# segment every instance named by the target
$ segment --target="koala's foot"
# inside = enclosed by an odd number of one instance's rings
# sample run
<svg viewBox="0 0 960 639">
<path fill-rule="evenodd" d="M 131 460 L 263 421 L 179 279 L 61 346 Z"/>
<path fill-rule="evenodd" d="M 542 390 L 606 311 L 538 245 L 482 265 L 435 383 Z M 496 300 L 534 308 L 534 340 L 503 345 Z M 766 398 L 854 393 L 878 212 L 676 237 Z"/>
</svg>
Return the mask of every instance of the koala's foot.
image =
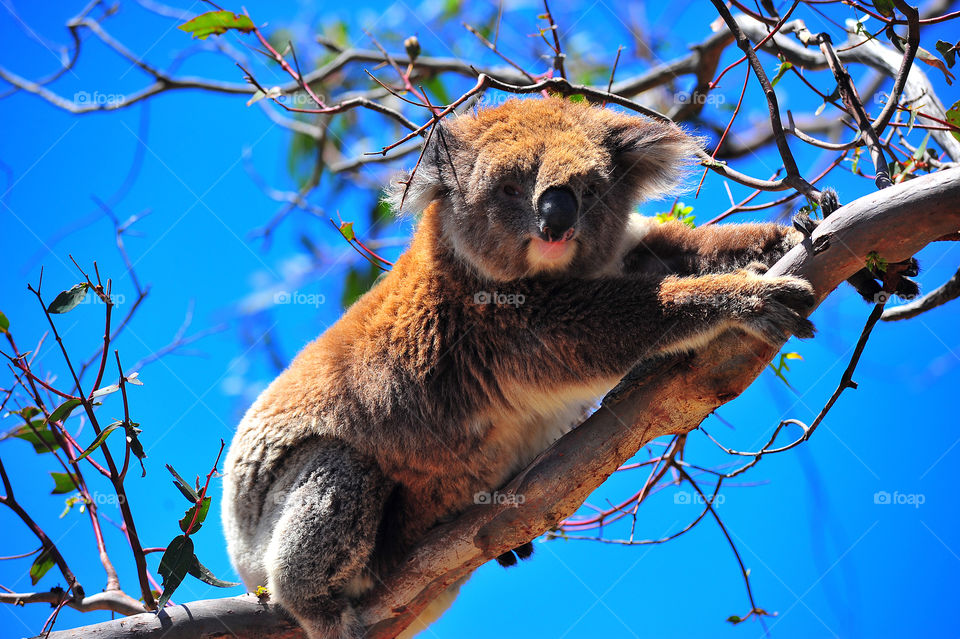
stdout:
<svg viewBox="0 0 960 639">
<path fill-rule="evenodd" d="M 816 229 L 818 222 L 810 217 L 808 213 L 804 212 L 799 212 L 792 219 L 792 226 L 803 233 L 805 237 L 809 237 Z"/>
<path fill-rule="evenodd" d="M 751 273 L 748 296 L 749 308 L 745 309 L 743 320 L 745 329 L 771 344 L 779 347 L 791 334 L 801 338 L 814 337 L 814 326 L 805 316 L 812 308 L 815 302 L 813 287 L 803 279 L 789 276 L 771 278 L 759 277 Z"/>
<path fill-rule="evenodd" d="M 874 272 L 865 267 L 846 280 L 866 302 L 874 304 L 887 301 L 891 294 L 883 291 L 883 285 L 878 280 L 883 279 L 883 274 Z M 907 260 L 889 265 L 901 268 L 896 287 L 895 294 L 909 300 L 919 295 L 919 285 L 910 278 L 918 276 L 920 266 L 914 257 Z M 820 204 L 824 220 L 841 207 L 838 195 L 834 189 L 827 187 L 822 190 Z M 811 219 L 807 212 L 800 212 L 794 216 L 792 222 L 794 227 L 809 237 L 819 225 L 819 221 Z"/>
<path fill-rule="evenodd" d="M 502 554 L 495 559 L 502 567 L 509 567 L 517 564 L 517 559 L 526 560 L 532 555 L 534 550 L 532 542 L 528 542 Z"/>
</svg>

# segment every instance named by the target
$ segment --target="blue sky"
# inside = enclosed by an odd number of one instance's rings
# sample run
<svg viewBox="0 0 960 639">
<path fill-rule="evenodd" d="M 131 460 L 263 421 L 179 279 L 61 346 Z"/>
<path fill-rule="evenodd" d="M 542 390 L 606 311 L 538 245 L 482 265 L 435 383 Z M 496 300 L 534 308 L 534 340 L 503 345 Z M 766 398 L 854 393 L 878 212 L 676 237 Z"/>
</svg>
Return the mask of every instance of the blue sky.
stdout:
<svg viewBox="0 0 960 639">
<path fill-rule="evenodd" d="M 148 475 L 126 482 L 144 545 L 163 546 L 174 536 L 185 505 L 162 466 L 171 462 L 183 476 L 205 475 L 250 399 L 276 374 L 261 338 L 271 328 L 278 358 L 285 361 L 338 317 L 345 270 L 358 262 L 324 219 L 294 213 L 278 227 L 269 246 L 251 234 L 281 208 L 249 177 L 249 167 L 276 189 L 296 188 L 288 160 L 291 134 L 239 97 L 184 90 L 108 114 L 74 117 L 24 92 L 8 95 L 0 85 L 0 166 L 6 176 L 0 212 L 0 305 L 22 350 L 33 350 L 45 329 L 43 314 L 26 287 L 43 273 L 46 300 L 80 280 L 67 255 L 89 268 L 94 259 L 128 305 L 135 291 L 113 244 L 113 228 L 93 199 L 108 201 L 120 219 L 149 210 L 126 243 L 140 281 L 151 286 L 149 295 L 117 345 L 126 368 L 168 344 L 192 307 L 190 334 L 223 324 L 225 329 L 141 369 L 145 385 L 131 390 L 132 416 L 142 425 Z M 725 487 L 719 509 L 748 566 L 759 606 L 779 614 L 767 623 L 778 637 L 952 636 L 960 632 L 954 609 L 960 563 L 959 503 L 950 474 L 960 455 L 954 394 L 960 378 L 956 307 L 948 305 L 908 322 L 878 325 L 855 377 L 860 389 L 845 393 L 811 442 L 762 462 L 737 486 Z M 481 567 L 452 608 L 424 637 L 539 636 L 760 637 L 763 629 L 753 621 L 734 627 L 723 620 L 749 609 L 736 561 L 715 524 L 708 521 L 667 545 L 628 547 L 587 542 L 537 542 L 535 558 L 508 572 L 494 564 Z M 719 413 L 734 429 L 710 418 L 706 429 L 734 449 L 756 449 L 783 417 L 811 420 L 835 387 L 870 308 L 842 287 L 813 315 L 819 338 L 786 347 L 803 355 L 788 374 L 794 392 L 768 373 Z M 256 2 L 245 5 L 259 24 L 288 29 L 299 43 L 321 25 L 345 21 L 349 42 L 369 48 L 363 26 L 394 47 L 407 35 L 418 34 L 425 54 L 496 61 L 458 25 L 438 26 L 443 2 L 391 3 Z M 713 15 L 701 3 L 629 5 L 599 2 L 552 7 L 571 55 L 570 64 L 610 64 L 619 44 L 626 46 L 618 78 L 650 65 L 635 56 L 630 24 L 650 22 L 643 39 L 662 43 L 664 59 L 683 52 L 686 41 L 706 38 Z M 52 464 L 21 441 L 2 441 L 0 451 L 19 499 L 57 542 L 89 593 L 101 589 L 104 580 L 87 519 L 75 510 L 61 519 L 62 496 L 50 496 Z M 57 69 L 59 46 L 70 42 L 63 24 L 83 3 L 7 3 L 0 7 L 0 65 L 26 78 L 39 78 Z M 386 239 L 386 256 L 395 256 L 411 222 L 373 228 L 368 217 L 380 185 L 393 168 L 364 170 L 365 189 L 326 176 L 312 203 L 357 224 L 360 236 Z M 51 86 L 63 96 L 84 92 L 95 101 L 134 91 L 149 80 L 137 69 L 87 36 L 79 66 Z M 162 69 L 193 43 L 172 22 L 125 2 L 106 27 L 136 54 Z M 501 39 L 510 56 L 537 71 L 536 2 L 516 2 L 504 15 Z M 659 537 L 682 528 L 699 511 L 667 489 L 644 505 L 638 529 L 641 537 Z M 81 359 L 93 352 L 102 336 L 102 306 L 87 303 L 57 321 L 67 347 Z M 233 579 L 216 514 L 195 537 L 199 557 L 218 577 Z M 923 288 L 938 286 L 956 270 L 960 252 L 955 243 L 930 247 L 920 254 Z M 0 608 L 0 638 L 33 635 L 50 612 L 44 605 Z M 201 52 L 184 61 L 179 73 L 241 83 L 241 71 L 218 53 Z M 29 552 L 36 542 L 15 517 L 0 509 L 1 556 Z M 392 134 L 367 119 L 344 133 L 347 152 L 374 150 Z M 711 174 L 699 199 L 687 198 L 702 222 L 728 206 L 724 184 Z M 107 544 L 128 593 L 137 589 L 123 534 L 107 523 Z M 29 560 L 0 561 L 0 584 L 17 591 L 30 591 Z M 628 472 L 615 475 L 590 501 L 599 505 L 635 490 L 642 479 Z M 789 76 L 778 87 L 783 108 L 811 111 L 817 106 Z M 705 437 L 691 435 L 686 457 L 707 465 L 727 462 Z M 178 602 L 233 594 L 188 578 L 173 598 Z M 873 189 L 872 183 L 837 171 L 834 183 L 845 202 Z M 753 82 L 741 121 L 746 127 L 767 113 Z M 48 338 L 38 352 L 45 369 L 66 379 L 54 343 Z M 778 162 L 767 155 L 742 161 L 738 169 L 766 178 Z M 107 613 L 81 614 L 64 610 L 58 629 L 104 620 Z M 874 503 L 878 491 L 923 498 L 920 505 Z M 793 142 L 800 165 L 818 174 L 824 160 Z M 304 304 L 273 305 L 276 291 L 299 292 Z M 100 408 L 104 420 L 123 414 L 116 397 Z M 282 81 L 273 69 L 255 66 L 265 85 Z M 738 94 L 742 70 L 725 79 L 724 90 Z M 948 105 L 958 95 L 929 72 Z M 45 590 L 63 581 L 53 569 L 36 588 Z M 133 182 L 116 196 L 135 162 L 143 162 Z M 470 8 L 478 21 L 492 14 L 490 5 Z M 321 259 L 306 253 L 303 236 L 318 245 Z M 117 508 L 105 502 L 102 516 L 119 522 Z M 833 28 L 807 12 L 810 29 Z M 197 13 L 203 5 L 184 1 L 180 7 Z M 933 28 L 927 39 L 949 32 L 949 26 Z M 148 557 L 155 572 L 159 554 Z"/>
</svg>

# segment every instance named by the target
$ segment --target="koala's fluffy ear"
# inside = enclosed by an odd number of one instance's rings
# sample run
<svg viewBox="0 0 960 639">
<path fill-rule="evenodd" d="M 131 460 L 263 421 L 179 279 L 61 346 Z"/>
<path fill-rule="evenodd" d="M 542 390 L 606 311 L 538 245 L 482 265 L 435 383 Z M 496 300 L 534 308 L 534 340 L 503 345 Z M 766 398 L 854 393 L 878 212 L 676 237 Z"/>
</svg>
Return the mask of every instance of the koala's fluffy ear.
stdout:
<svg viewBox="0 0 960 639">
<path fill-rule="evenodd" d="M 457 188 L 458 180 L 456 161 L 460 145 L 454 128 L 441 122 L 434 129 L 427 142 L 418 166 L 411 172 L 403 173 L 392 181 L 386 193 L 386 200 L 397 215 L 402 212 L 421 213 L 431 202 L 442 198 L 452 189 Z"/>
<path fill-rule="evenodd" d="M 676 192 L 678 186 L 696 163 L 696 152 L 702 146 L 698 139 L 690 136 L 674 125 L 636 117 L 619 116 L 613 122 L 607 140 L 618 178 L 629 186 L 637 199 L 649 199 Z"/>
</svg>

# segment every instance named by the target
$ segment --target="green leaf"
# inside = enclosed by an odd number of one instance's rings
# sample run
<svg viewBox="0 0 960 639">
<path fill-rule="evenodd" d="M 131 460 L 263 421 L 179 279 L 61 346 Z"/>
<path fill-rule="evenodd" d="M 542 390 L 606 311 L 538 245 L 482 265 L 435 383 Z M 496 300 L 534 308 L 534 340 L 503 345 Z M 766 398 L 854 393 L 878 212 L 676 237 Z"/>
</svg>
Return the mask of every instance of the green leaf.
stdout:
<svg viewBox="0 0 960 639">
<path fill-rule="evenodd" d="M 946 62 L 949 68 L 953 67 L 956 61 L 956 55 L 960 42 L 956 45 L 940 40 L 938 40 L 936 44 L 936 48 Z"/>
<path fill-rule="evenodd" d="M 777 73 L 771 82 L 771 86 L 776 86 L 776 85 L 787 71 L 794 66 L 789 61 L 784 61 L 779 65 Z"/>
<path fill-rule="evenodd" d="M 873 0 L 872 4 L 877 11 L 882 15 L 886 17 L 891 17 L 895 16 L 893 0 Z"/>
<path fill-rule="evenodd" d="M 75 285 L 68 290 L 60 292 L 47 308 L 47 311 L 52 314 L 60 314 L 65 313 L 71 310 L 81 303 L 87 294 L 89 285 L 84 282 Z"/>
<path fill-rule="evenodd" d="M 194 504 L 199 500 L 199 496 L 195 489 L 178 474 L 170 464 L 165 464 L 166 468 L 174 476 L 174 485 L 178 488 L 188 501 Z"/>
<path fill-rule="evenodd" d="M 3 416 L 7 417 L 11 415 L 17 415 L 21 417 L 26 421 L 29 422 L 30 420 L 41 412 L 37 407 L 32 406 L 28 406 L 18 410 L 14 411 L 10 411 Z"/>
<path fill-rule="evenodd" d="M 80 513 L 84 512 L 85 503 L 81 495 L 78 494 L 65 499 L 65 505 L 64 509 L 59 516 L 60 519 L 64 518 L 72 509 L 73 506 L 78 503 L 80 504 Z"/>
<path fill-rule="evenodd" d="M 200 562 L 198 558 L 194 555 L 194 562 L 188 571 L 190 575 L 208 584 L 216 587 L 227 588 L 241 585 L 236 582 L 230 582 L 218 579 L 204 566 Z"/>
<path fill-rule="evenodd" d="M 31 566 L 29 572 L 32 585 L 36 585 L 43 576 L 55 565 L 55 561 L 53 557 L 53 553 L 48 549 L 44 549 Z"/>
<path fill-rule="evenodd" d="M 50 415 L 47 422 L 59 422 L 64 420 L 69 416 L 73 409 L 80 405 L 81 401 L 77 399 L 68 399 L 55 409 Z"/>
<path fill-rule="evenodd" d="M 239 15 L 229 11 L 221 10 L 202 14 L 177 27 L 181 30 L 191 34 L 195 38 L 203 40 L 212 35 L 220 35 L 232 29 L 247 33 L 252 32 L 255 28 L 251 19 L 245 15 Z"/>
<path fill-rule="evenodd" d="M 363 266 L 353 267 L 348 271 L 344 284 L 342 298 L 342 303 L 345 308 L 350 306 L 373 286 L 382 271 L 373 264 L 369 263 L 365 269 Z"/>
<path fill-rule="evenodd" d="M 338 228 L 341 233 L 348 242 L 352 241 L 356 238 L 355 233 L 353 229 L 353 222 L 343 222 Z"/>
<path fill-rule="evenodd" d="M 163 608 L 190 569 L 196 561 L 193 542 L 190 538 L 180 534 L 171 541 L 161 559 L 158 571 L 163 578 L 163 591 L 158 601 L 158 608 Z"/>
<path fill-rule="evenodd" d="M 865 260 L 866 266 L 869 270 L 875 273 L 885 273 L 888 266 L 888 260 L 880 257 L 878 253 L 874 251 L 869 251 Z"/>
<path fill-rule="evenodd" d="M 737 625 L 743 621 L 743 619 L 737 615 L 732 615 L 726 619 L 726 621 L 732 623 L 733 625 Z"/>
<path fill-rule="evenodd" d="M 921 144 L 917 147 L 912 156 L 912 159 L 916 161 L 920 161 L 924 158 L 928 144 L 930 138 L 931 132 L 928 131 Z"/>
<path fill-rule="evenodd" d="M 671 221 L 678 221 L 692 228 L 695 228 L 695 217 L 692 206 L 687 206 L 682 202 L 676 202 L 670 211 L 656 214 L 655 218 L 658 222 L 663 223 Z"/>
<path fill-rule="evenodd" d="M 204 497 L 198 512 L 197 504 L 195 504 L 186 511 L 184 517 L 180 520 L 179 524 L 182 531 L 187 534 L 192 534 L 199 530 L 208 513 L 211 501 L 211 497 Z M 193 527 L 189 528 L 192 520 L 193 522 Z M 195 522 L 194 519 L 194 513 L 197 513 Z"/>
<path fill-rule="evenodd" d="M 944 62 L 922 47 L 918 47 L 916 53 L 916 59 L 917 59 L 929 65 L 937 68 L 944 74 L 946 83 L 951 86 L 955 77 L 949 70 L 947 66 Z"/>
<path fill-rule="evenodd" d="M 952 125 L 960 128 L 960 100 L 956 101 L 946 113 L 946 120 Z M 950 133 L 960 142 L 960 131 L 954 130 Z"/>
<path fill-rule="evenodd" d="M 13 433 L 14 436 L 32 444 L 35 452 L 39 454 L 55 451 L 60 447 L 53 432 L 49 430 L 44 422 L 40 420 L 36 420 L 27 425 L 23 426 Z"/>
<path fill-rule="evenodd" d="M 103 429 L 94 440 L 82 454 L 78 456 L 77 461 L 84 459 L 102 445 L 110 434 L 122 426 L 123 426 L 123 422 L 119 421 L 115 421 Z"/>
<path fill-rule="evenodd" d="M 78 489 L 76 479 L 71 473 L 52 472 L 50 473 L 56 485 L 50 494 L 63 494 L 72 492 Z"/>
<path fill-rule="evenodd" d="M 772 362 L 768 365 L 773 371 L 777 378 L 781 380 L 788 388 L 793 389 L 793 388 L 787 379 L 785 373 L 791 371 L 787 360 L 803 360 L 803 357 L 798 353 L 794 352 L 780 353 L 778 365 L 774 366 Z"/>
<path fill-rule="evenodd" d="M 10 323 L 7 317 L 0 311 L 0 333 L 7 334 L 9 330 Z"/>
<path fill-rule="evenodd" d="M 427 91 L 427 97 L 435 104 L 448 104 L 452 101 L 448 91 L 444 83 L 439 76 L 434 76 L 422 84 Z"/>
<path fill-rule="evenodd" d="M 391 207 L 387 201 L 382 199 L 377 201 L 376 205 L 371 212 L 371 222 L 374 226 L 380 223 L 388 223 L 394 221 L 396 218 Z"/>
<path fill-rule="evenodd" d="M 910 116 L 908 124 L 907 133 L 911 133 L 915 125 L 917 115 L 919 111 L 919 105 L 915 105 L 908 108 L 910 112 Z"/>
</svg>

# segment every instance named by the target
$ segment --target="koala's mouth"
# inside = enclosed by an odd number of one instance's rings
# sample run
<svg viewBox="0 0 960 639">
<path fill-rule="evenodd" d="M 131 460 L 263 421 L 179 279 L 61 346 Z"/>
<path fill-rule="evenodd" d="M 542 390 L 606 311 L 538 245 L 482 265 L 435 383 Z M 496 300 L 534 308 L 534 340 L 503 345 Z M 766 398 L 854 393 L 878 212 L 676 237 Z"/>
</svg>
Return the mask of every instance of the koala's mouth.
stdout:
<svg viewBox="0 0 960 639">
<path fill-rule="evenodd" d="M 565 267 L 572 261 L 577 249 L 577 241 L 573 239 L 554 241 L 548 241 L 534 236 L 530 241 L 527 248 L 527 260 L 532 270 L 536 271 L 560 269 Z"/>
</svg>

